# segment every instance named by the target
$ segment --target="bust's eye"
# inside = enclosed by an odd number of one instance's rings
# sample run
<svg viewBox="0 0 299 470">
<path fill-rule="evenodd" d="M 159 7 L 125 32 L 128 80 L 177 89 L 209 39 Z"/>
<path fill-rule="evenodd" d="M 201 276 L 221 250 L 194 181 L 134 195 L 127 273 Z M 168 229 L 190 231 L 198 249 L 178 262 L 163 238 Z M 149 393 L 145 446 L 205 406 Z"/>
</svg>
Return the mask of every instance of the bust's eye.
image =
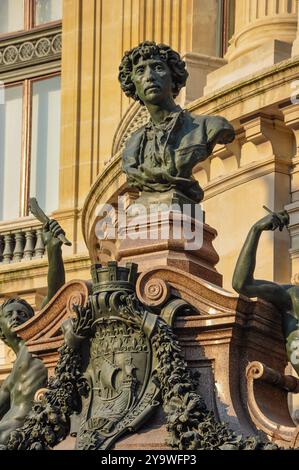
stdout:
<svg viewBox="0 0 299 470">
<path fill-rule="evenodd" d="M 144 72 L 144 67 L 140 67 L 136 69 L 135 72 L 136 74 L 140 74 Z"/>
<path fill-rule="evenodd" d="M 162 65 L 158 64 L 155 66 L 155 70 L 159 72 L 164 71 L 164 67 Z"/>
</svg>

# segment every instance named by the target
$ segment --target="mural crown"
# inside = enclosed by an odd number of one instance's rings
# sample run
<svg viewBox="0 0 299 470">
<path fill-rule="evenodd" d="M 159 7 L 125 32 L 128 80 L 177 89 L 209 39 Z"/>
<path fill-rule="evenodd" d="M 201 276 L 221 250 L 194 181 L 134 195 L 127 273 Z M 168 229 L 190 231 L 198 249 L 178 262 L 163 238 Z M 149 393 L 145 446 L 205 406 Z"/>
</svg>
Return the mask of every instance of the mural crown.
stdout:
<svg viewBox="0 0 299 470">
<path fill-rule="evenodd" d="M 111 261 L 104 267 L 100 264 L 96 264 L 91 267 L 91 273 L 93 284 L 92 290 L 94 294 L 105 291 L 109 291 L 124 290 L 134 291 L 138 272 L 137 274 L 138 265 L 134 263 L 126 263 L 126 267 L 119 267 L 117 262 Z"/>
</svg>

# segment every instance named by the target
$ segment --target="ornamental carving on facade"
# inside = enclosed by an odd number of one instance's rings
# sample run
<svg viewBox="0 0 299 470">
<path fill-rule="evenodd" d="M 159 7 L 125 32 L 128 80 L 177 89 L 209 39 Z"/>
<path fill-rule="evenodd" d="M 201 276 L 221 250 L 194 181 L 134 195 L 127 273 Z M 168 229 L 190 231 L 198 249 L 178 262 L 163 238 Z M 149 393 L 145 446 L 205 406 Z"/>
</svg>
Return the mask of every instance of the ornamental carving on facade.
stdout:
<svg viewBox="0 0 299 470">
<path fill-rule="evenodd" d="M 30 65 L 30 61 L 59 58 L 61 54 L 62 46 L 62 36 L 61 32 L 55 32 L 46 36 L 36 35 L 36 37 L 29 40 L 24 38 L 21 42 L 19 38 L 14 44 L 5 45 L 0 48 L 0 71 L 4 71 L 9 67 L 16 66 L 20 67 Z"/>
</svg>

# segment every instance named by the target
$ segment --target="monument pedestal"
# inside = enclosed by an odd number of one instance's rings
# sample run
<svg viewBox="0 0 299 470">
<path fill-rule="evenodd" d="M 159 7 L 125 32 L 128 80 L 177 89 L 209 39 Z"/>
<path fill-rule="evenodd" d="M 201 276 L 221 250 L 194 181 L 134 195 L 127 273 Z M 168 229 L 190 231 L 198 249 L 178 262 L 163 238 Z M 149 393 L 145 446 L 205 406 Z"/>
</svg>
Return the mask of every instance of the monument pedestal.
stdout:
<svg viewBox="0 0 299 470">
<path fill-rule="evenodd" d="M 200 220 L 195 218 L 177 211 L 172 212 L 167 211 L 142 215 L 129 219 L 127 225 L 120 230 L 120 239 L 116 253 L 116 261 L 123 266 L 127 262 L 138 263 L 139 271 L 142 272 L 155 266 L 167 266 L 180 269 L 185 272 L 196 276 L 217 286 L 222 286 L 222 276 L 215 267 L 219 260 L 218 255 L 213 246 L 213 241 L 217 235 L 217 231 Z"/>
</svg>

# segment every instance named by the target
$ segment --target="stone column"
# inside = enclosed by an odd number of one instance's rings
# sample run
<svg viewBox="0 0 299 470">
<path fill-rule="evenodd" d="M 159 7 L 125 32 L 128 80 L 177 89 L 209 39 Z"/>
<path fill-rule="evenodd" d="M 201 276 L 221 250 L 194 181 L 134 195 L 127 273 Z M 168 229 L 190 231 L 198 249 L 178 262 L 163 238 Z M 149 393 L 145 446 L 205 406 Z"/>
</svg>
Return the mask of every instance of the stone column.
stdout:
<svg viewBox="0 0 299 470">
<path fill-rule="evenodd" d="M 299 0 L 297 0 L 297 10 L 298 14 L 297 27 L 297 33 L 296 38 L 293 44 L 292 52 L 292 56 L 294 56 L 299 55 Z"/>
<path fill-rule="evenodd" d="M 288 44 L 292 44 L 296 36 L 297 26 L 297 0 L 243 0 L 240 2 L 236 2 L 236 26 L 235 33 L 232 39 L 231 44 L 226 55 L 226 59 L 231 62 L 263 45 L 267 40 L 280 41 Z"/>
<path fill-rule="evenodd" d="M 241 79 L 251 74 L 256 73 L 281 61 L 290 58 L 292 53 L 292 46 L 297 34 L 297 11 L 298 5 L 297 0 L 244 0 L 236 2 L 235 22 L 235 32 L 225 58 L 229 63 L 219 71 L 209 74 L 205 94 L 207 94 L 228 84 Z"/>
</svg>

